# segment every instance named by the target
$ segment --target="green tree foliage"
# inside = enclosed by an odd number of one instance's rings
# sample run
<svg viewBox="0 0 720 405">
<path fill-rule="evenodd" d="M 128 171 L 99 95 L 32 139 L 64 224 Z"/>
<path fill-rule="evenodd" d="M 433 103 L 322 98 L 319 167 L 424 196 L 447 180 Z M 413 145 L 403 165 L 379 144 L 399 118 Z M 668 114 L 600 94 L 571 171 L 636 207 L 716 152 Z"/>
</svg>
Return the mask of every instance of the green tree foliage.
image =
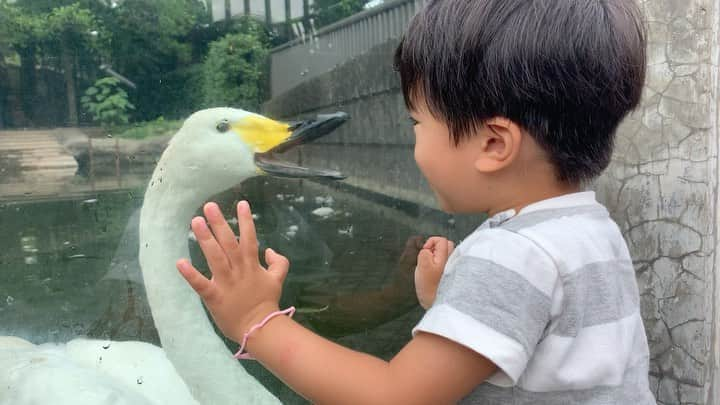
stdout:
<svg viewBox="0 0 720 405">
<path fill-rule="evenodd" d="M 190 45 L 183 39 L 197 25 L 207 23 L 207 14 L 202 3 L 196 0 L 126 0 L 113 9 L 104 24 L 113 32 L 112 49 L 113 67 L 131 77 L 156 73 L 168 67 L 189 63 L 191 52 Z"/>
<path fill-rule="evenodd" d="M 100 124 L 103 128 L 108 129 L 114 126 L 121 125 L 129 123 L 129 112 L 135 108 L 129 101 L 127 93 L 121 88 L 118 80 L 111 77 L 105 77 L 96 81 L 94 85 L 88 88 L 81 100 L 83 108 L 90 113 L 94 121 Z"/>
<path fill-rule="evenodd" d="M 93 48 L 94 38 L 93 32 L 97 33 L 97 23 L 94 16 L 90 10 L 83 8 L 78 4 L 55 8 L 50 12 L 44 25 L 45 31 L 45 39 L 48 44 L 48 50 L 57 50 L 61 67 L 65 77 L 68 111 L 68 122 L 72 125 L 77 125 L 78 121 L 76 90 L 76 67 L 78 54 Z"/>
<path fill-rule="evenodd" d="M 34 110 L 36 81 L 35 67 L 37 63 L 37 57 L 44 34 L 42 17 L 25 11 L 16 6 L 5 4 L 0 4 L 0 48 L 12 50 L 18 55 L 21 62 L 20 77 L 20 86 L 24 91 L 22 102 L 22 108 L 28 118 L 32 119 Z"/>
<path fill-rule="evenodd" d="M 99 77 L 105 75 L 100 66 L 107 65 L 136 84 L 137 88 L 127 93 L 128 101 L 137 108 L 130 113 L 131 121 L 148 121 L 158 117 L 179 118 L 207 105 L 233 105 L 256 109 L 265 93 L 268 50 L 273 44 L 267 27 L 255 19 L 243 18 L 213 23 L 205 0 L 18 0 L 12 3 L 0 0 L 0 59 L 20 62 L 23 110 L 32 124 L 32 111 L 37 111 L 37 123 L 49 117 L 43 106 L 67 106 L 68 123 L 74 124 L 83 116 L 77 113 L 78 96 Z M 64 83 L 66 100 L 46 99 L 37 92 L 48 83 Z M 62 82 L 56 79 L 57 72 L 63 74 Z M 215 66 L 205 60 L 218 61 Z M 55 94 L 63 91 L 55 87 Z"/>
<path fill-rule="evenodd" d="M 30 13 L 16 6 L 5 4 L 0 4 L 0 41 L 17 49 L 38 46 L 43 36 L 43 16 Z"/>
<path fill-rule="evenodd" d="M 312 10 L 314 15 L 317 27 L 325 26 L 333 23 L 363 10 L 363 8 L 369 0 L 315 0 Z"/>
<path fill-rule="evenodd" d="M 207 58 L 204 64 L 203 90 L 206 106 L 227 106 L 238 107 L 250 110 L 257 110 L 263 98 L 266 78 L 266 68 L 268 51 L 256 36 L 243 33 L 230 34 L 211 44 Z"/>
</svg>

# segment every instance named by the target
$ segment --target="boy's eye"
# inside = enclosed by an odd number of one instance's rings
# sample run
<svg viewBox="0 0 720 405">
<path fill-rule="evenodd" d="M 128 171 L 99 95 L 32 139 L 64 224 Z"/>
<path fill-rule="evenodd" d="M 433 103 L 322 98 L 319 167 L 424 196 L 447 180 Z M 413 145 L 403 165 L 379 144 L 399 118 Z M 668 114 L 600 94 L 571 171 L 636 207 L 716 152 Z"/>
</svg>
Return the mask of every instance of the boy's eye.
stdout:
<svg viewBox="0 0 720 405">
<path fill-rule="evenodd" d="M 419 122 L 411 116 L 408 116 L 408 120 L 409 120 L 412 126 L 414 126 L 418 124 L 419 124 Z"/>
</svg>

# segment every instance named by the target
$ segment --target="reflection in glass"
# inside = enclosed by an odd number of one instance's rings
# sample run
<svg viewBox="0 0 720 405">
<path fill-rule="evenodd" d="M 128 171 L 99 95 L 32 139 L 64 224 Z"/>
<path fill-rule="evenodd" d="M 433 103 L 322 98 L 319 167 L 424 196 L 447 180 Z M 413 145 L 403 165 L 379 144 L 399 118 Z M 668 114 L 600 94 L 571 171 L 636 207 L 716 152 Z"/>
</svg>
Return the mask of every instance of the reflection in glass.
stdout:
<svg viewBox="0 0 720 405">
<path fill-rule="evenodd" d="M 108 403 L 123 397 L 127 403 L 231 403 L 257 396 L 257 403 L 307 403 L 255 362 L 235 362 L 230 355 L 238 346 L 218 335 L 198 300 L 176 275 L 174 260 L 189 255 L 198 268 L 207 268 L 189 229 L 189 220 L 207 199 L 217 201 L 232 222 L 234 203 L 245 198 L 252 203 L 261 250 L 268 246 L 288 256 L 292 263 L 280 303 L 299 307 L 295 319 L 318 333 L 348 347 L 388 359 L 408 341 L 410 328 L 421 315 L 411 282 L 419 244 L 431 233 L 458 239 L 473 223 L 457 222 L 431 208 L 432 198 L 415 173 L 401 98 L 389 66 L 391 51 L 404 23 L 421 2 L 313 1 L 284 15 L 283 1 L 271 1 L 271 24 L 266 26 L 265 1 L 250 1 L 249 17 L 243 15 L 244 1 L 231 1 L 231 19 L 226 20 L 225 2 L 181 0 L 91 2 L 67 0 L 53 2 L 22 0 L 0 3 L 0 239 L 0 393 L 0 404 L 46 403 L 51 391 L 54 403 Z M 260 139 L 232 129 L 232 117 L 214 117 L 167 145 L 191 112 L 226 104 L 293 121 L 326 112 L 348 111 L 354 118 L 325 140 L 288 150 L 283 160 L 299 163 L 293 168 L 272 155 L 256 156 L 241 148 Z M 299 166 L 338 169 L 350 177 L 343 181 L 256 176 L 258 169 L 273 175 L 303 174 Z M 68 36 L 33 37 L 50 20 Z M 341 21 L 357 11 L 364 14 Z"/>
</svg>

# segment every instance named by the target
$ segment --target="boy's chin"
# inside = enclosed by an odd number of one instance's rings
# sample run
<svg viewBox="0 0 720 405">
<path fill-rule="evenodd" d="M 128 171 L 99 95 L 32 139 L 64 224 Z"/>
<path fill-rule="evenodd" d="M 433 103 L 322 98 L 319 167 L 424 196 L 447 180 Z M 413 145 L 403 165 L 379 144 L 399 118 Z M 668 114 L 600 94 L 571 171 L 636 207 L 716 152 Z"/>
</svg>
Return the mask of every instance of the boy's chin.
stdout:
<svg viewBox="0 0 720 405">
<path fill-rule="evenodd" d="M 437 204 L 440 210 L 448 214 L 457 214 L 458 212 L 451 204 L 436 194 L 436 196 L 435 194 Z"/>
</svg>

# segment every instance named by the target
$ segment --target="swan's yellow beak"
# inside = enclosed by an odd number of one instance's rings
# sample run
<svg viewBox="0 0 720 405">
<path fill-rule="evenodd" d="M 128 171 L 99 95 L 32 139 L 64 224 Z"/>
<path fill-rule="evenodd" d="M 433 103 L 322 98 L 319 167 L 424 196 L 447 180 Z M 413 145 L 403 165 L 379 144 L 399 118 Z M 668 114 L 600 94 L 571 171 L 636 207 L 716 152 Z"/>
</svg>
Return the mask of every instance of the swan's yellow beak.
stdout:
<svg viewBox="0 0 720 405">
<path fill-rule="evenodd" d="M 264 153 L 284 142 L 292 135 L 291 125 L 260 116 L 253 115 L 242 119 L 232 124 L 231 127 L 241 138 L 247 144 L 254 148 L 254 152 L 259 153 Z"/>
<path fill-rule="evenodd" d="M 349 119 L 347 113 L 339 112 L 332 114 L 319 115 L 314 119 L 291 123 L 283 123 L 260 116 L 250 116 L 232 124 L 231 127 L 247 145 L 251 145 L 255 153 L 255 164 L 261 171 L 275 176 L 286 177 L 316 177 L 336 179 L 346 178 L 340 172 L 330 170 L 310 169 L 279 160 L 275 157 L 273 153 L 282 153 L 297 145 L 310 142 L 330 133 Z"/>
</svg>

